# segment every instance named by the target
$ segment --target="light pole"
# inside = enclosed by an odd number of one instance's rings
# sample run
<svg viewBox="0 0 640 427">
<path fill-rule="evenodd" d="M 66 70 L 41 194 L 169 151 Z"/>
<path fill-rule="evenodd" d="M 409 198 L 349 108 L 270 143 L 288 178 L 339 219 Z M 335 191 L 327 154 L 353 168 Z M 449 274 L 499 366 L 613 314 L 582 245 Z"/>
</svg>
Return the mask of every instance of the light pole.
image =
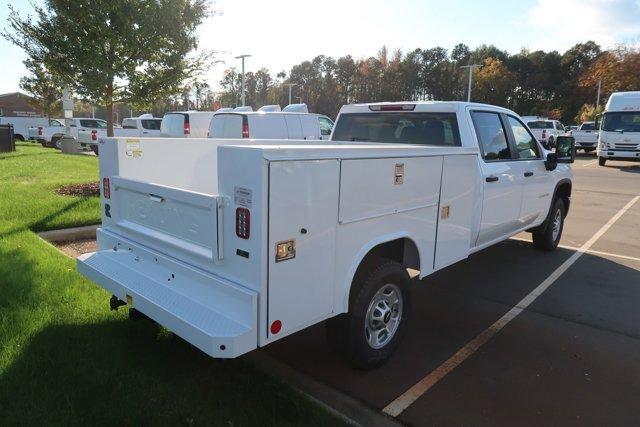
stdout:
<svg viewBox="0 0 640 427">
<path fill-rule="evenodd" d="M 285 86 L 288 86 L 289 92 L 289 105 L 291 105 L 292 101 L 292 87 L 296 86 L 296 84 L 288 83 L 289 84 L 285 84 Z"/>
<path fill-rule="evenodd" d="M 241 59 L 242 63 L 242 68 L 241 93 L 241 100 L 242 106 L 245 106 L 245 58 L 252 56 L 248 54 L 244 54 L 236 57 L 234 58 L 237 59 Z"/>
<path fill-rule="evenodd" d="M 602 79 L 599 79 L 598 81 L 597 92 L 596 109 L 596 113 L 599 107 L 601 91 L 601 87 Z"/>
<path fill-rule="evenodd" d="M 469 69 L 468 88 L 467 98 L 467 102 L 470 102 L 471 98 L 471 91 L 473 75 L 473 71 L 476 69 L 481 67 L 481 65 L 477 64 L 469 64 L 471 65 L 462 66 L 459 68 L 465 69 L 465 68 Z"/>
</svg>

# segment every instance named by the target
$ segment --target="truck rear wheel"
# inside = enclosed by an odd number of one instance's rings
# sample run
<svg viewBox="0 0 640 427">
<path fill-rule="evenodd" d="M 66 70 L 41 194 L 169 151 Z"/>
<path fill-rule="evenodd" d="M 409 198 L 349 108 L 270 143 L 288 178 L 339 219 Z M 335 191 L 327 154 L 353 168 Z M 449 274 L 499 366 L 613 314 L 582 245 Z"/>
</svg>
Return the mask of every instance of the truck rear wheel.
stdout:
<svg viewBox="0 0 640 427">
<path fill-rule="evenodd" d="M 410 309 L 410 295 L 408 290 L 410 279 L 406 270 L 397 262 L 380 258 L 368 264 L 368 268 L 357 276 L 354 280 L 349 312 L 327 321 L 327 337 L 332 347 L 343 355 L 347 362 L 356 368 L 366 370 L 374 368 L 386 362 L 398 346 L 406 330 Z"/>
<path fill-rule="evenodd" d="M 604 157 L 600 157 L 599 156 L 598 161 L 599 166 L 605 166 L 606 162 L 607 159 Z"/>
<path fill-rule="evenodd" d="M 548 220 L 543 230 L 532 232 L 533 242 L 534 246 L 538 249 L 547 251 L 551 251 L 556 249 L 560 241 L 563 229 L 566 210 L 563 200 L 561 198 L 557 198 L 554 203 Z"/>
<path fill-rule="evenodd" d="M 91 144 L 90 147 L 92 151 L 93 151 L 96 156 L 99 156 L 99 147 L 97 145 L 93 144 Z"/>
</svg>

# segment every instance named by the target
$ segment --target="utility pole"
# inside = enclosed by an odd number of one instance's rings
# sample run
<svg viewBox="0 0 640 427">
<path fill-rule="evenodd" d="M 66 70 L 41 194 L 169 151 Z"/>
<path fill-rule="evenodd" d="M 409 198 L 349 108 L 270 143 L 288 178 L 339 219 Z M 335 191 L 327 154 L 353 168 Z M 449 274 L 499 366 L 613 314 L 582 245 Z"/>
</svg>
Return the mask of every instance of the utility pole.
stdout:
<svg viewBox="0 0 640 427">
<path fill-rule="evenodd" d="M 599 79 L 598 81 L 597 92 L 596 107 L 596 111 L 598 110 L 600 102 L 601 88 L 602 79 Z"/>
<path fill-rule="evenodd" d="M 466 69 L 464 68 L 469 69 L 468 85 L 467 98 L 467 102 L 471 102 L 471 92 L 473 76 L 473 71 L 476 69 L 481 67 L 481 65 L 477 64 L 469 64 L 471 65 L 462 66 L 459 68 Z"/>
<path fill-rule="evenodd" d="M 244 54 L 236 57 L 234 58 L 237 59 L 241 59 L 242 63 L 242 68 L 241 93 L 241 100 L 242 106 L 245 106 L 245 58 L 252 56 L 248 54 Z"/>
<path fill-rule="evenodd" d="M 289 100 L 288 104 L 291 105 L 292 101 L 292 87 L 296 86 L 296 84 L 288 83 L 284 85 L 287 86 L 288 86 L 289 92 Z"/>
</svg>

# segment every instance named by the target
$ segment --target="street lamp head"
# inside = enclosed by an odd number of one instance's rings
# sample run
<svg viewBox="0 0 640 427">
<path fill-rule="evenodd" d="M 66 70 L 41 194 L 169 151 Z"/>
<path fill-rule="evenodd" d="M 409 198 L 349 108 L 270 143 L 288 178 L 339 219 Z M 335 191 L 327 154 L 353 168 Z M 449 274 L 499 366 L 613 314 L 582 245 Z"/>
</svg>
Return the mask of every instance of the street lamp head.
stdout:
<svg viewBox="0 0 640 427">
<path fill-rule="evenodd" d="M 247 57 L 251 57 L 253 55 L 247 54 L 242 54 L 244 55 L 240 55 L 233 58 L 238 59 L 242 59 Z"/>
</svg>

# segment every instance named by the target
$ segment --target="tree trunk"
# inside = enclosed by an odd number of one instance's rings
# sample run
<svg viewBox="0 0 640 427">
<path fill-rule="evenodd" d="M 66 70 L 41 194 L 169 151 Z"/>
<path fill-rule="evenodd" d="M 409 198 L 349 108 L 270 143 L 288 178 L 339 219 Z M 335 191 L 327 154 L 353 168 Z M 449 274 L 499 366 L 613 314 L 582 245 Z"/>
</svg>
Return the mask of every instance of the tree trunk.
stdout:
<svg viewBox="0 0 640 427">
<path fill-rule="evenodd" d="M 106 94 L 106 98 L 107 122 L 107 137 L 114 137 L 113 109 L 113 85 L 111 84 L 107 87 Z"/>
</svg>

